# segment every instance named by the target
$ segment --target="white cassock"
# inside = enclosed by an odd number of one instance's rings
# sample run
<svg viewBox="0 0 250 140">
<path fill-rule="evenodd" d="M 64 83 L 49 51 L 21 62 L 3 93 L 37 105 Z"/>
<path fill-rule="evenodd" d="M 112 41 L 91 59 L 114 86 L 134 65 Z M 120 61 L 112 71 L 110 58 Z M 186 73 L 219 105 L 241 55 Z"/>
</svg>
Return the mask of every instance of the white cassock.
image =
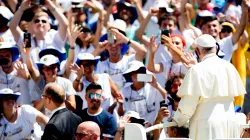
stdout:
<svg viewBox="0 0 250 140">
<path fill-rule="evenodd" d="M 177 122 L 178 126 L 183 126 L 189 119 L 190 127 L 189 126 L 190 132 L 189 137 L 193 140 L 212 140 L 216 138 L 240 138 L 240 132 L 239 127 L 236 121 L 234 109 L 234 97 L 247 93 L 246 92 L 238 73 L 234 66 L 230 63 L 217 57 L 215 54 L 209 54 L 204 57 L 201 62 L 190 68 L 184 79 L 180 88 L 177 94 L 181 99 L 177 110 L 174 116 L 174 120 Z"/>
</svg>

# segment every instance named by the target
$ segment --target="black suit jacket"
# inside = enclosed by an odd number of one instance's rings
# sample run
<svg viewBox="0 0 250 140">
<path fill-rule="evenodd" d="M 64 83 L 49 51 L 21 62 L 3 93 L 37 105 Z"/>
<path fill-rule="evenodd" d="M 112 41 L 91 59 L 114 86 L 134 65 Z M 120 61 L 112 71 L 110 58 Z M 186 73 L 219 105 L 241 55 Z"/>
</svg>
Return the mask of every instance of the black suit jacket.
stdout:
<svg viewBox="0 0 250 140">
<path fill-rule="evenodd" d="M 44 133 L 42 137 L 42 140 L 74 140 L 74 134 L 76 131 L 78 126 L 82 121 L 80 117 L 68 110 L 69 109 L 64 108 L 55 112 L 45 127 Z"/>
</svg>

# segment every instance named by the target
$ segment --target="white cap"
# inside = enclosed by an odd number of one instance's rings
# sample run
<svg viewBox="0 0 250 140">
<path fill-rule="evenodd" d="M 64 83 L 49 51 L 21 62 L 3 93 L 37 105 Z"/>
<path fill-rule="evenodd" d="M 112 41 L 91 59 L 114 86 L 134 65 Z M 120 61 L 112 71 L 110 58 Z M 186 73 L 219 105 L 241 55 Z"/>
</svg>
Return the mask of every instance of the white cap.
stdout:
<svg viewBox="0 0 250 140">
<path fill-rule="evenodd" d="M 204 34 L 202 35 L 197 38 L 196 39 L 194 43 L 199 47 L 207 48 L 216 47 L 216 40 L 211 35 L 207 34 Z"/>
<path fill-rule="evenodd" d="M 120 19 L 116 19 L 110 27 L 111 28 L 115 28 L 120 30 L 126 33 L 126 29 L 127 27 L 125 21 L 124 21 Z"/>
<path fill-rule="evenodd" d="M 129 111 L 127 112 L 126 112 L 125 116 L 137 118 L 135 119 L 141 119 L 139 113 L 134 111 Z"/>
<path fill-rule="evenodd" d="M 100 58 L 100 56 L 98 56 L 94 57 L 91 53 L 79 53 L 77 57 L 77 59 L 82 60 L 99 60 Z"/>
<path fill-rule="evenodd" d="M 0 6 L 0 15 L 1 15 L 8 20 L 9 20 L 13 17 L 13 13 L 6 7 L 4 6 Z"/>
<path fill-rule="evenodd" d="M 133 72 L 133 71 L 137 71 L 138 70 L 142 67 L 146 69 L 146 68 L 142 62 L 138 61 L 133 61 L 128 64 L 128 69 L 122 74 L 127 74 Z"/>
<path fill-rule="evenodd" d="M 46 55 L 44 56 L 40 59 L 39 64 L 43 64 L 44 65 L 49 66 L 53 64 L 55 64 L 59 62 L 59 60 L 56 56 L 52 55 Z"/>
<path fill-rule="evenodd" d="M 207 10 L 202 10 L 198 15 L 201 17 L 214 17 L 215 15 L 209 11 Z"/>
</svg>

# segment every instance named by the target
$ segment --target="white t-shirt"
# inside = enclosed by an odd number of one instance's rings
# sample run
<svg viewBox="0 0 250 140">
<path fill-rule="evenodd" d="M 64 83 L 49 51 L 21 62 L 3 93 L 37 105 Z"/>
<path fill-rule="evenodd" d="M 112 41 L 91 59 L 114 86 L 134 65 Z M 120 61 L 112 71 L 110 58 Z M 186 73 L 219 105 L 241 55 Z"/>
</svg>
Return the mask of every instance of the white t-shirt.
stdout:
<svg viewBox="0 0 250 140">
<path fill-rule="evenodd" d="M 98 63 L 97 68 L 96 74 L 97 73 L 105 73 L 109 74 L 109 75 L 116 85 L 118 89 L 119 90 L 120 90 L 124 87 L 125 81 L 125 80 L 122 75 L 128 68 L 128 64 L 132 61 L 135 60 L 135 54 L 134 54 L 127 56 L 123 56 L 121 60 L 119 62 L 115 63 L 110 62 L 109 59 L 106 60 Z"/>
<path fill-rule="evenodd" d="M 220 44 L 220 49 L 221 49 L 224 54 L 225 52 L 225 55 L 223 59 L 230 62 L 232 57 L 232 53 L 238 48 L 237 42 L 236 44 L 233 44 L 232 40 L 232 36 L 228 36 L 228 37 L 221 39 L 223 40 L 218 41 L 219 46 Z"/>
<path fill-rule="evenodd" d="M 52 46 L 61 52 L 66 52 L 65 47 L 65 40 L 63 40 L 60 36 L 59 32 L 55 30 L 51 29 L 45 36 L 45 40 L 35 40 L 35 38 L 33 37 L 31 37 L 31 46 L 32 44 L 31 53 L 30 51 L 31 58 L 34 64 L 39 61 L 39 57 L 38 55 L 41 50 L 48 47 L 48 46 Z M 17 43 L 19 47 L 22 47 L 23 40 L 24 36 L 24 33 L 22 32 L 20 37 Z M 25 58 L 22 53 L 22 57 L 24 61 L 25 59 Z"/>
<path fill-rule="evenodd" d="M 173 76 L 177 75 L 186 74 L 187 70 L 187 69 L 183 64 L 182 62 L 175 63 L 175 64 L 171 62 L 173 61 L 168 61 L 166 62 L 161 62 L 163 66 L 163 71 L 162 73 L 165 78 L 165 79 L 169 79 L 169 76 Z"/>
<path fill-rule="evenodd" d="M 2 33 L 0 33 L 0 35 L 6 43 L 7 42 L 8 42 L 12 44 L 16 44 L 16 43 L 12 34 L 9 28 L 8 30 Z"/>
<path fill-rule="evenodd" d="M 20 78 L 15 76 L 16 72 L 15 68 L 11 73 L 7 74 L 3 71 L 1 65 L 0 67 L 0 89 L 7 88 L 9 88 L 13 90 L 13 92 L 20 92 L 21 94 L 22 95 L 18 98 L 17 103 L 18 104 L 22 105 L 23 104 L 31 104 L 29 89 L 29 85 L 28 81 L 30 80 L 26 80 L 22 78 Z"/>
<path fill-rule="evenodd" d="M 0 127 L 0 140 L 15 140 L 30 139 L 32 138 L 38 140 L 40 139 L 43 133 L 40 127 L 36 121 L 36 118 L 37 116 L 40 112 L 36 110 L 36 109 L 29 105 L 22 105 L 21 107 L 17 108 L 17 120 L 13 123 L 7 121 L 7 119 L 3 116 L 0 122 L 2 125 L 2 127 Z"/>
<path fill-rule="evenodd" d="M 113 104 L 113 98 L 111 94 L 111 91 L 109 79 L 109 75 L 104 73 L 102 74 L 96 74 L 98 77 L 98 81 L 96 82 L 100 85 L 101 85 L 103 93 L 102 91 L 102 94 L 103 98 L 104 98 L 102 103 L 101 106 L 104 110 L 108 110 L 109 106 Z M 83 84 L 84 86 L 82 91 L 77 93 L 80 94 L 78 95 L 82 98 L 83 102 L 82 110 L 83 109 L 87 108 L 87 101 L 85 100 L 86 90 L 87 86 L 92 83 L 88 81 L 87 81 L 85 77 L 82 78 Z"/>
<path fill-rule="evenodd" d="M 65 78 L 61 77 L 58 76 L 55 82 L 63 87 L 65 91 L 66 97 L 65 95 L 65 99 L 69 96 L 77 94 L 76 93 L 76 91 L 74 90 L 72 82 Z M 46 86 L 46 82 L 43 77 L 42 79 L 41 77 L 41 80 L 37 82 L 33 88 L 33 92 L 31 96 L 31 100 L 32 102 L 38 100 L 40 100 L 45 86 Z"/>
<path fill-rule="evenodd" d="M 141 89 L 137 91 L 132 90 L 130 86 L 125 87 L 122 91 L 123 96 L 124 94 L 125 104 L 125 110 L 127 111 L 131 111 L 131 110 L 139 113 L 140 117 L 140 118 L 144 118 L 145 120 L 151 122 L 149 123 L 154 124 L 155 118 L 159 109 L 160 109 L 160 103 L 163 99 L 164 100 L 162 96 L 157 89 L 156 89 L 149 84 L 145 82 L 145 86 Z"/>
</svg>

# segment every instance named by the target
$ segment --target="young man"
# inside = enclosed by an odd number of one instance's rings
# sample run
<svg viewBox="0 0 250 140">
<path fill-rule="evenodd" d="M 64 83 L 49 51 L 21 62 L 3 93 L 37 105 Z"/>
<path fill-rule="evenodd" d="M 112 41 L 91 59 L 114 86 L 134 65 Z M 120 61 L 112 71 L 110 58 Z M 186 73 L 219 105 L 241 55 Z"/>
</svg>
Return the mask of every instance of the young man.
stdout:
<svg viewBox="0 0 250 140">
<path fill-rule="evenodd" d="M 17 101 L 18 104 L 30 104 L 31 102 L 30 98 L 28 80 L 30 79 L 30 75 L 27 69 L 26 65 L 24 65 L 20 62 L 18 62 L 19 56 L 19 50 L 17 46 L 13 46 L 11 43 L 7 42 L 0 42 L 0 89 L 6 88 L 10 88 L 11 89 L 15 92 L 19 92 L 22 93 L 20 97 Z"/>
<path fill-rule="evenodd" d="M 114 138 L 117 128 L 117 124 L 114 117 L 109 113 L 101 108 L 101 104 L 103 100 L 102 95 L 102 90 L 101 86 L 95 83 L 92 83 L 87 86 L 86 91 L 85 99 L 86 99 L 88 106 L 89 107 L 85 109 L 78 113 L 78 114 L 82 119 L 83 122 L 88 121 L 93 121 L 97 123 L 101 129 L 101 138 L 104 138 L 102 139 L 106 140 Z"/>
<path fill-rule="evenodd" d="M 48 109 L 53 112 L 52 113 L 49 121 L 45 127 L 44 133 L 42 137 L 42 140 L 55 139 L 62 139 L 73 140 L 74 138 L 73 134 L 75 133 L 78 125 L 82 122 L 81 118 L 67 109 L 66 110 L 65 103 L 65 93 L 64 88 L 56 83 L 50 83 L 45 86 L 43 95 L 41 96 L 44 98 L 45 106 Z"/>
</svg>

